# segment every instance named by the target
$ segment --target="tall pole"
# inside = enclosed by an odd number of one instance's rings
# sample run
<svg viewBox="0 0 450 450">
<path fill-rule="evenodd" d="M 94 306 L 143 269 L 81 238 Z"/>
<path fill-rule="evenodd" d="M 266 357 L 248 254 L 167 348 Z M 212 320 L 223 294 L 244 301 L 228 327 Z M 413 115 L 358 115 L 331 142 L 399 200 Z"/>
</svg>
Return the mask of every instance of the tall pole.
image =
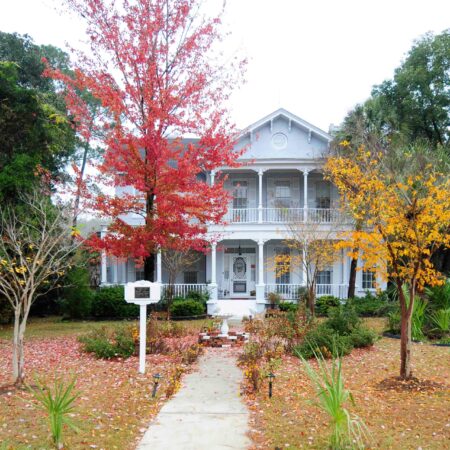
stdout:
<svg viewBox="0 0 450 450">
<path fill-rule="evenodd" d="M 139 350 L 139 372 L 143 374 L 145 373 L 146 349 L 146 331 L 147 319 L 146 321 L 147 313 L 147 304 L 140 304 L 140 330 L 139 337 L 140 335 Z"/>
</svg>

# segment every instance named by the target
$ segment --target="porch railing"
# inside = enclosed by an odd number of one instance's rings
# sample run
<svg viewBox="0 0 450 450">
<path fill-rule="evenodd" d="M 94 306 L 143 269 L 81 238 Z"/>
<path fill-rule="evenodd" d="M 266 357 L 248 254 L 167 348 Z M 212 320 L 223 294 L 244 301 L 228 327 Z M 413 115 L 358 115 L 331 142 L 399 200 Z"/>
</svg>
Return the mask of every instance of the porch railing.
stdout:
<svg viewBox="0 0 450 450">
<path fill-rule="evenodd" d="M 278 223 L 301 222 L 305 221 L 305 212 L 304 208 L 263 208 L 261 217 L 262 223 Z M 260 218 L 259 212 L 258 208 L 237 208 L 229 209 L 224 217 L 225 222 L 234 224 L 239 223 L 258 223 Z M 318 208 L 308 208 L 306 211 L 306 220 L 310 223 L 334 223 L 339 222 L 341 218 L 341 214 L 338 209 Z"/>
<path fill-rule="evenodd" d="M 173 296 L 185 297 L 189 292 L 193 292 L 208 293 L 208 284 L 172 284 L 173 292 Z M 169 284 L 162 284 L 162 291 L 161 293 L 163 297 L 168 290 L 170 286 Z"/>
<path fill-rule="evenodd" d="M 299 296 L 299 289 L 306 287 L 301 284 L 265 284 L 265 298 L 268 299 L 268 294 L 272 292 L 280 295 L 285 300 L 297 300 Z M 341 284 L 316 284 L 316 296 L 319 297 L 327 295 L 332 295 L 342 299 L 347 297 L 347 290 L 348 286 Z"/>
<path fill-rule="evenodd" d="M 276 293 L 280 295 L 284 300 L 297 300 L 298 298 L 299 289 L 304 286 L 300 284 L 265 284 L 265 297 L 267 300 L 269 293 Z"/>
</svg>

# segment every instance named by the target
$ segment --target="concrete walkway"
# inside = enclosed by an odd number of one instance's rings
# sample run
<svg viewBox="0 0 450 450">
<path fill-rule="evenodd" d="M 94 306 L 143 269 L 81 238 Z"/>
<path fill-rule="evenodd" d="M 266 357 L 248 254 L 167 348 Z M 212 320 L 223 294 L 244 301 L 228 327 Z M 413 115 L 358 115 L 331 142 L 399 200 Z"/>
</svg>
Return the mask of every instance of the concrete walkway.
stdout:
<svg viewBox="0 0 450 450">
<path fill-rule="evenodd" d="M 165 404 L 156 418 L 150 425 L 137 450 L 223 450 L 227 449 L 244 450 L 250 446 L 250 441 L 246 434 L 248 430 L 248 411 L 239 396 L 239 384 L 242 378 L 242 373 L 236 366 L 235 358 L 224 349 L 207 349 L 199 362 L 199 370 L 186 376 L 183 381 L 183 386 L 173 399 Z"/>
</svg>

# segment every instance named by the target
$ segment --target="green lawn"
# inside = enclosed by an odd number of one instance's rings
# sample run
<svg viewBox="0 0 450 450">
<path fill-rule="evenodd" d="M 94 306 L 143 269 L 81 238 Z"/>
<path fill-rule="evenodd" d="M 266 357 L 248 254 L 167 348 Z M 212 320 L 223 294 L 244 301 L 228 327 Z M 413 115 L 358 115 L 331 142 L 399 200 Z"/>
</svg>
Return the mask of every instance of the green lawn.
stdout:
<svg viewBox="0 0 450 450">
<path fill-rule="evenodd" d="M 137 321 L 62 321 L 61 317 L 55 316 L 46 318 L 31 318 L 28 323 L 26 331 L 26 339 L 41 338 L 46 338 L 79 335 L 104 326 L 111 327 L 117 326 L 126 323 L 133 323 L 137 324 Z M 192 330 L 200 330 L 202 326 L 208 323 L 208 319 L 203 320 L 179 321 Z M 12 325 L 0 325 L 0 339 L 12 339 Z"/>
</svg>

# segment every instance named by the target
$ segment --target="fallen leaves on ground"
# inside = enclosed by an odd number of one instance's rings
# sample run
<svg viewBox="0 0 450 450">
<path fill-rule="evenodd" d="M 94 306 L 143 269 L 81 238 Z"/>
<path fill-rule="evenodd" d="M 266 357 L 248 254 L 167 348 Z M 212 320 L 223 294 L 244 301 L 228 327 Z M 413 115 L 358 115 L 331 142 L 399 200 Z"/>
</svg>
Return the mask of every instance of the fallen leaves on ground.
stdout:
<svg viewBox="0 0 450 450">
<path fill-rule="evenodd" d="M 108 450 L 117 449 L 134 449 L 141 436 L 166 399 L 164 395 L 165 387 L 171 373 L 181 364 L 179 354 L 167 355 L 146 355 L 147 370 L 145 375 L 138 374 L 138 358 L 103 360 L 82 352 L 75 336 L 64 336 L 52 338 L 34 338 L 25 343 L 26 381 L 32 385 L 34 373 L 49 386 L 55 377 L 62 376 L 68 380 L 73 374 L 77 376 L 76 389 L 80 394 L 73 419 L 82 432 L 78 433 L 65 429 L 64 440 L 67 448 L 74 449 L 95 448 Z M 9 341 L 0 339 L 0 384 L 3 388 L 0 392 L 0 442 L 5 442 L 15 448 L 22 445 L 34 448 L 48 447 L 50 441 L 48 428 L 44 413 L 37 409 L 32 395 L 26 389 L 15 389 L 11 384 L 11 355 L 12 347 Z M 156 399 L 151 398 L 154 373 L 160 373 L 162 378 Z M 182 339 L 187 343 L 195 342 L 196 337 L 188 336 Z"/>
<path fill-rule="evenodd" d="M 416 389 L 380 389 L 380 383 L 389 383 L 384 380 L 393 378 L 399 372 L 399 341 L 385 338 L 369 349 L 355 349 L 349 356 L 342 358 L 345 383 L 355 398 L 356 406 L 347 405 L 350 412 L 355 413 L 364 420 L 371 434 L 370 448 L 387 450 L 438 449 L 448 448 L 450 441 L 450 393 L 448 384 L 450 377 L 450 353 L 448 348 L 414 344 L 412 356 L 413 373 L 421 381 L 415 383 Z M 313 403 L 315 399 L 313 390 L 298 358 L 285 356 L 274 381 L 273 397 L 269 400 L 267 381 L 258 394 L 247 396 L 247 403 L 251 411 L 250 433 L 255 449 L 269 449 L 280 448 L 299 449 L 304 448 L 327 449 L 328 425 L 327 417 Z"/>
</svg>

